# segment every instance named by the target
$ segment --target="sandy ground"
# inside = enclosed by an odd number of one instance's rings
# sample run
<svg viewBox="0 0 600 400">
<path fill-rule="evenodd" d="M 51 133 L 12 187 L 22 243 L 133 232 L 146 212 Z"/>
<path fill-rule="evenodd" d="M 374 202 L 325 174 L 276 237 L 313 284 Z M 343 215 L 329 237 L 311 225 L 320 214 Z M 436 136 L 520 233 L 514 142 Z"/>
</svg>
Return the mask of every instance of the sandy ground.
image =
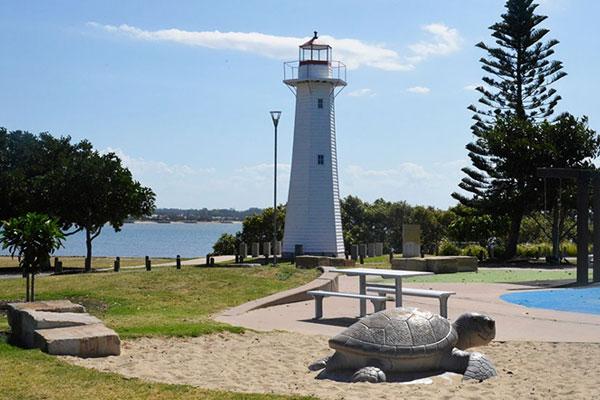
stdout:
<svg viewBox="0 0 600 400">
<path fill-rule="evenodd" d="M 413 384 L 393 383 L 370 384 L 366 383 L 355 384 L 315 379 L 316 373 L 308 371 L 307 364 L 330 353 L 326 337 L 285 332 L 247 333 L 239 335 L 226 333 L 193 338 L 145 338 L 123 342 L 121 356 L 93 359 L 63 358 L 74 364 L 152 381 L 191 385 L 204 388 L 242 392 L 312 395 L 322 399 L 397 399 L 401 398 L 422 399 L 483 399 L 558 399 L 600 399 L 600 343 L 496 342 L 479 349 L 495 362 L 499 376 L 482 383 L 462 383 L 459 375 L 449 373 L 420 380 Z"/>
</svg>

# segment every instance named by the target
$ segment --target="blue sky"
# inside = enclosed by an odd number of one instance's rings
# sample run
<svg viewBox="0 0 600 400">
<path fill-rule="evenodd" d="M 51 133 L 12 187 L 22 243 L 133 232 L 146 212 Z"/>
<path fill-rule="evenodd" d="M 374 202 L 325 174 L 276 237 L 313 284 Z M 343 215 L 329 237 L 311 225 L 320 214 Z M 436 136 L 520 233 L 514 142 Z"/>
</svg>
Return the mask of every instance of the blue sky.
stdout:
<svg viewBox="0 0 600 400">
<path fill-rule="evenodd" d="M 292 146 L 294 97 L 283 84 L 283 62 L 295 59 L 298 45 L 316 29 L 333 47 L 334 58 L 348 64 L 348 86 L 336 99 L 337 137 L 341 192 L 370 200 L 377 198 L 446 207 L 455 203 L 450 196 L 462 176 L 459 168 L 467 164 L 466 143 L 471 140 L 469 105 L 478 99 L 472 87 L 481 82 L 479 41 L 491 42 L 487 27 L 498 20 L 504 0 L 289 1 L 0 1 L 0 126 L 88 139 L 100 150 L 117 152 L 140 181 L 156 190 L 158 206 L 189 208 L 240 208 L 269 206 L 272 202 L 273 134 L 268 110 L 283 110 L 279 131 L 279 200 L 286 201 Z M 594 0 L 544 0 L 538 10 L 550 17 L 543 25 L 551 30 L 549 37 L 560 39 L 556 57 L 564 62 L 568 75 L 556 87 L 564 98 L 559 107 L 576 115 L 589 115 L 592 128 L 600 129 L 598 104 L 600 29 L 597 24 L 600 3 Z"/>
</svg>

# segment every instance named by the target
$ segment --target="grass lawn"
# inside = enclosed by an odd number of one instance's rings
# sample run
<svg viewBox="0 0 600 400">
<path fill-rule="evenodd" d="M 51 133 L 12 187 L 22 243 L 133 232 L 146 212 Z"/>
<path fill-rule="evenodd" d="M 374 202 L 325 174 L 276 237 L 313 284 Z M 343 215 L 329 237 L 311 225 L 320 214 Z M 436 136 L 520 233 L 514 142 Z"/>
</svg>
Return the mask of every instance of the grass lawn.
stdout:
<svg viewBox="0 0 600 400">
<path fill-rule="evenodd" d="M 174 385 L 150 383 L 137 379 L 129 379 L 116 374 L 100 372 L 68 364 L 53 356 L 46 355 L 38 350 L 23 350 L 6 344 L 4 337 L 0 337 L 0 399 L 12 400 L 21 399 L 73 400 L 90 399 L 133 399 L 182 400 L 195 399 L 218 400 L 246 400 L 311 399 L 307 397 L 290 397 L 262 394 L 247 394 L 204 390 L 185 385 Z"/>
<path fill-rule="evenodd" d="M 478 272 L 470 272 L 446 274 L 439 274 L 431 276 L 407 278 L 403 282 L 432 282 L 447 283 L 505 283 L 516 282 L 539 281 L 562 280 L 576 280 L 576 273 L 574 269 L 552 270 L 524 269 L 509 269 L 487 268 L 480 268 Z M 590 280 L 592 275 L 590 271 Z"/>
<path fill-rule="evenodd" d="M 44 277 L 36 280 L 36 299 L 41 300 L 66 298 L 85 305 L 90 313 L 100 318 L 123 337 L 162 335 L 193 336 L 225 330 L 240 332 L 238 328 L 216 322 L 210 319 L 209 315 L 223 309 L 303 284 L 317 277 L 319 272 L 315 270 L 298 270 L 286 264 L 277 268 L 267 267 L 243 268 L 202 268 L 184 265 L 180 271 L 173 268 L 163 268 L 150 271 L 124 271 L 117 273 L 80 274 Z M 0 280 L 0 301 L 22 300 L 24 296 L 24 279 L 19 279 Z M 0 328 L 6 325 L 6 317 L 0 317 Z"/>
<path fill-rule="evenodd" d="M 85 305 L 90 313 L 102 319 L 123 337 L 163 335 L 192 336 L 222 331 L 242 332 L 242 328 L 235 327 L 211 320 L 210 315 L 223 309 L 306 283 L 319 275 L 318 270 L 299 270 L 285 264 L 278 267 L 234 268 L 204 268 L 184 266 L 179 271 L 174 268 L 163 268 L 147 272 L 142 270 L 113 273 L 82 274 L 44 277 L 35 281 L 38 300 L 67 298 Z M 62 400 L 99 399 L 182 399 L 235 400 L 310 399 L 306 397 L 290 397 L 261 394 L 244 394 L 203 390 L 184 385 L 155 384 L 74 366 L 36 350 L 25 350 L 8 345 L 4 336 L 0 335 L 0 399 L 57 399 Z M 24 289 L 23 279 L 0 280 L 0 301 L 22 300 Z M 8 327 L 5 316 L 0 316 L 0 331 L 6 331 Z"/>
<path fill-rule="evenodd" d="M 85 257 L 58 257 L 63 263 L 63 268 L 83 268 Z M 112 267 L 115 259 L 114 257 L 93 257 L 92 262 L 93 268 L 103 268 Z M 145 257 L 121 257 L 121 267 L 129 266 L 144 265 L 145 261 Z M 18 267 L 18 259 L 7 256 L 0 256 L 0 268 L 14 268 Z M 163 263 L 174 262 L 175 258 L 152 258 L 152 265 Z M 54 262 L 54 256 L 51 260 L 52 266 Z"/>
</svg>

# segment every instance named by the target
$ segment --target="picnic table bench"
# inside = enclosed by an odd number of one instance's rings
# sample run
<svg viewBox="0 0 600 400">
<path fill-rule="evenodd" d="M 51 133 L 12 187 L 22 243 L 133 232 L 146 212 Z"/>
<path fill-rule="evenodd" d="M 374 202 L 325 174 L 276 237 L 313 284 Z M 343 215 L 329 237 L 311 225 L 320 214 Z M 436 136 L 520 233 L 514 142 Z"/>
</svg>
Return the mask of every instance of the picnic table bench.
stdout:
<svg viewBox="0 0 600 400">
<path fill-rule="evenodd" d="M 320 319 L 323 315 L 323 298 L 328 297 L 337 297 L 358 299 L 362 301 L 370 300 L 373 304 L 374 308 L 376 312 L 385 309 L 387 299 L 385 295 L 372 295 L 341 292 L 324 291 L 320 290 L 306 292 L 315 299 L 315 319 Z"/>
<path fill-rule="evenodd" d="M 447 304 L 449 296 L 456 294 L 455 292 L 434 290 L 425 289 L 407 288 L 403 287 L 401 290 L 402 295 L 420 297 L 435 298 L 439 299 L 440 305 L 440 315 L 447 318 L 448 314 L 448 309 Z M 366 289 L 370 292 L 375 292 L 381 295 L 391 294 L 396 295 L 396 289 L 394 285 L 366 283 Z"/>
</svg>

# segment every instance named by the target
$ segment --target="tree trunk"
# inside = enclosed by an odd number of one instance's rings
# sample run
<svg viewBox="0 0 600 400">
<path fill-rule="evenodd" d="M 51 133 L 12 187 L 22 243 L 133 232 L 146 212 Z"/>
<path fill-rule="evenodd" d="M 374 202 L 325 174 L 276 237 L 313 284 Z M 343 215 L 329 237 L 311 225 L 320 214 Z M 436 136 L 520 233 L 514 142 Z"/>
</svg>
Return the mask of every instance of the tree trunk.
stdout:
<svg viewBox="0 0 600 400">
<path fill-rule="evenodd" d="M 30 298 L 33 303 L 35 300 L 35 272 L 32 272 L 31 277 L 31 294 Z"/>
<path fill-rule="evenodd" d="M 30 279 L 29 270 L 27 269 L 25 273 L 26 277 L 26 302 L 29 302 L 30 300 Z"/>
<path fill-rule="evenodd" d="M 506 250 L 506 259 L 510 259 L 515 257 L 517 253 L 517 246 L 519 239 L 519 233 L 522 220 L 523 216 L 523 212 L 520 210 L 515 210 L 511 217 L 510 227 L 508 235 Z"/>
<path fill-rule="evenodd" d="M 86 235 L 86 251 L 85 268 L 85 272 L 91 272 L 92 266 L 92 238 L 91 233 L 89 229 L 85 229 Z"/>
</svg>

